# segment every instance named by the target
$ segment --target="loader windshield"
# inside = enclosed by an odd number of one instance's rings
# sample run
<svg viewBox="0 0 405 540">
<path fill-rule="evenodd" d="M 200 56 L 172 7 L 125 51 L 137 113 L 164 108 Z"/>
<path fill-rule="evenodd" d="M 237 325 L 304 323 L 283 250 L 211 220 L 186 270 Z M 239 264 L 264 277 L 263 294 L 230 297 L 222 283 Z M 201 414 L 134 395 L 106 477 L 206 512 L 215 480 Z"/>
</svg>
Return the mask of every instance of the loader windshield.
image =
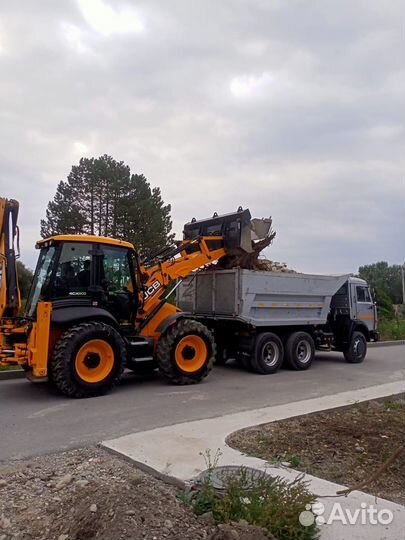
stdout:
<svg viewBox="0 0 405 540">
<path fill-rule="evenodd" d="M 37 304 L 50 281 L 55 259 L 56 250 L 54 246 L 49 246 L 41 249 L 36 269 L 26 307 L 26 315 L 30 317 L 34 315 Z"/>
</svg>

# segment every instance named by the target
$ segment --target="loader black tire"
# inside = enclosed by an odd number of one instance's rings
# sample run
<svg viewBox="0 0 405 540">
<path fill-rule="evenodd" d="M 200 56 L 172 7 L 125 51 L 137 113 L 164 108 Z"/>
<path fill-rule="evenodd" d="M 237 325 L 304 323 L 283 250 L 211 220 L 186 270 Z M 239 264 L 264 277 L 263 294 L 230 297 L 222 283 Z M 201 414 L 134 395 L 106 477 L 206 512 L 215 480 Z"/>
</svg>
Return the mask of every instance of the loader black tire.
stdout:
<svg viewBox="0 0 405 540">
<path fill-rule="evenodd" d="M 111 326 L 102 322 L 85 322 L 71 327 L 64 332 L 56 343 L 50 363 L 50 379 L 55 387 L 64 395 L 74 398 L 82 398 L 93 397 L 105 394 L 113 388 L 121 378 L 126 363 L 126 347 L 121 335 Z"/>
<path fill-rule="evenodd" d="M 293 333 L 287 338 L 285 348 L 285 355 L 287 366 L 294 370 L 304 370 L 309 369 L 315 356 L 315 346 L 313 338 L 306 332 L 297 331 Z"/>
<path fill-rule="evenodd" d="M 250 361 L 251 367 L 254 372 L 262 374 L 273 374 L 281 367 L 284 357 L 284 348 L 281 339 L 276 334 L 268 332 L 263 332 L 257 336 L 255 343 L 253 352 Z"/>
<path fill-rule="evenodd" d="M 365 359 L 367 352 L 367 342 L 365 337 L 363 333 L 358 331 L 354 331 L 351 338 L 350 343 L 348 348 L 343 351 L 344 357 L 347 363 L 361 363 Z"/>
<path fill-rule="evenodd" d="M 159 340 L 156 353 L 159 370 L 166 379 L 172 383 L 178 385 L 185 385 L 198 383 L 207 376 L 212 369 L 215 360 L 216 350 L 215 342 L 211 331 L 204 325 L 197 321 L 189 319 L 181 319 L 169 327 Z"/>
</svg>

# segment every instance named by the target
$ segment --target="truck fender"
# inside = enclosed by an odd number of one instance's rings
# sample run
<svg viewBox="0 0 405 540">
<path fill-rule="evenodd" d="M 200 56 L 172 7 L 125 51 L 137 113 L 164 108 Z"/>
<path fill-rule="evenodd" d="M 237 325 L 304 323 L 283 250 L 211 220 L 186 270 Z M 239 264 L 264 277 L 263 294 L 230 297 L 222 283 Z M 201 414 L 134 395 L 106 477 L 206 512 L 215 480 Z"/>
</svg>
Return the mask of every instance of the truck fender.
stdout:
<svg viewBox="0 0 405 540">
<path fill-rule="evenodd" d="M 350 338 L 354 331 L 358 331 L 363 333 L 367 341 L 370 341 L 370 332 L 366 325 L 361 321 L 357 320 L 353 320 L 351 329 L 350 334 Z"/>
<path fill-rule="evenodd" d="M 359 331 L 363 333 L 367 341 L 371 340 L 370 339 L 369 331 L 366 326 L 362 321 L 355 319 L 346 319 L 344 325 L 343 332 L 337 337 L 339 338 L 336 343 L 336 350 L 343 350 L 349 346 L 354 331 Z"/>
</svg>

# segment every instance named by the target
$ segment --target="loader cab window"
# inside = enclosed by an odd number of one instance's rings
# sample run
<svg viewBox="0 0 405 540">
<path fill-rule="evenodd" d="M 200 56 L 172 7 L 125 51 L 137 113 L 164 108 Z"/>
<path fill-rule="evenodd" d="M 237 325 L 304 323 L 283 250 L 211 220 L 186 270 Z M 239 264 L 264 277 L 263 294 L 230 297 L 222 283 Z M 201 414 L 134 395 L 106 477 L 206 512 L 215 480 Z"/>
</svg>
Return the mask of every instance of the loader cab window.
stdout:
<svg viewBox="0 0 405 540">
<path fill-rule="evenodd" d="M 58 264 L 55 275 L 53 291 L 52 297 L 84 297 L 89 294 L 88 287 L 89 289 L 91 278 L 91 257 L 92 245 L 87 243 L 77 242 L 65 242 L 62 246 Z"/>
<path fill-rule="evenodd" d="M 106 294 L 109 308 L 116 318 L 121 321 L 129 321 L 132 315 L 136 312 L 137 302 L 137 295 L 131 260 L 131 255 L 128 249 L 112 246 L 101 246 L 102 257 L 101 280 L 101 285 Z"/>
<path fill-rule="evenodd" d="M 103 254 L 103 270 L 104 288 L 110 293 L 116 293 L 128 289 L 133 290 L 132 277 L 128 256 L 128 251 L 129 250 L 113 246 L 103 246 L 102 250 Z"/>
<path fill-rule="evenodd" d="M 26 315 L 32 317 L 35 313 L 36 307 L 38 302 L 43 296 L 50 283 L 52 273 L 56 256 L 56 250 L 54 246 L 50 246 L 41 249 L 37 265 L 31 287 L 26 306 Z"/>
</svg>

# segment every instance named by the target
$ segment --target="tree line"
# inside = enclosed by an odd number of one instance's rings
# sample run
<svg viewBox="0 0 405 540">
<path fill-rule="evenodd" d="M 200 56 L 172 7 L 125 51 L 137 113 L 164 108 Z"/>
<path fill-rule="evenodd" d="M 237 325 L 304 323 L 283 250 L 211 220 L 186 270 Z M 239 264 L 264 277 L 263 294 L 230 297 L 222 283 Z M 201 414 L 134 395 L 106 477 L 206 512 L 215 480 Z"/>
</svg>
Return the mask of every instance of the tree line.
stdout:
<svg viewBox="0 0 405 540">
<path fill-rule="evenodd" d="M 385 260 L 372 264 L 361 266 L 358 272 L 359 277 L 366 280 L 374 290 L 378 307 L 381 315 L 391 319 L 394 315 L 394 304 L 402 304 L 403 300 L 402 295 L 401 265 L 389 265 Z"/>
<path fill-rule="evenodd" d="M 171 243 L 175 237 L 172 232 L 171 205 L 164 203 L 159 187 L 152 187 L 144 175 L 131 173 L 130 168 L 123 161 L 117 161 L 107 154 L 96 158 L 81 158 L 78 165 L 73 165 L 67 179 L 59 181 L 54 198 L 48 202 L 45 218 L 40 221 L 40 233 L 43 238 L 60 234 L 86 234 L 110 237 L 125 240 L 133 243 L 140 254 L 145 257 Z M 27 298 L 33 274 L 22 262 L 17 261 L 20 290 L 23 298 Z"/>
<path fill-rule="evenodd" d="M 44 238 L 58 234 L 87 234 L 117 238 L 132 242 L 141 253 L 146 256 L 170 243 L 174 237 L 172 233 L 171 206 L 163 202 L 160 188 L 151 186 L 143 174 L 131 174 L 130 168 L 121 161 L 114 160 L 111 156 L 104 155 L 98 158 L 82 158 L 78 165 L 73 166 L 68 178 L 59 182 L 54 198 L 48 204 L 45 218 L 41 220 L 41 234 Z"/>
</svg>

